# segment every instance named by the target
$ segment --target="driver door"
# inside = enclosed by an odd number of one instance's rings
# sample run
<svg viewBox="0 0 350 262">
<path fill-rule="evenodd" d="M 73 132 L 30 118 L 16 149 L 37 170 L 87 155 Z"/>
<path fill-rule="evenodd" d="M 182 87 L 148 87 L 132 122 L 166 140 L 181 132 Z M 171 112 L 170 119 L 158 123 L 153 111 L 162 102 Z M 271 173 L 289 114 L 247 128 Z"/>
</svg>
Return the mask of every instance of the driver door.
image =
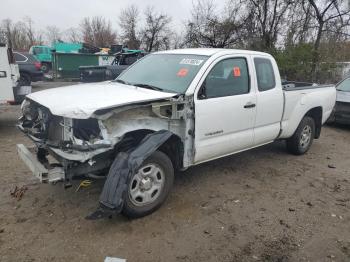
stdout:
<svg viewBox="0 0 350 262">
<path fill-rule="evenodd" d="M 194 163 L 203 162 L 240 151 L 252 147 L 254 139 L 254 126 L 256 111 L 256 93 L 251 84 L 250 77 L 250 58 L 244 56 L 234 57 L 230 56 L 222 59 L 212 65 L 202 84 L 195 98 L 195 150 L 196 148 Z"/>
</svg>

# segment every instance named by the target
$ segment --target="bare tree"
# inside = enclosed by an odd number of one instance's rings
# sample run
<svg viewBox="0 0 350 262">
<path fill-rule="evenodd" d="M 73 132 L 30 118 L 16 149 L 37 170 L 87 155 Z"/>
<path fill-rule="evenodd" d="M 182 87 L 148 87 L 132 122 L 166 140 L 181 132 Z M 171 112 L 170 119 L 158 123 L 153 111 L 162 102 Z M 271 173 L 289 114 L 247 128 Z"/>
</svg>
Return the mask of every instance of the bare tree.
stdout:
<svg viewBox="0 0 350 262">
<path fill-rule="evenodd" d="M 145 47 L 148 52 L 156 51 L 162 49 L 168 49 L 170 46 L 170 36 L 171 32 L 170 31 L 169 26 L 171 19 L 168 15 L 154 11 L 153 7 L 148 7 L 145 12 L 146 20 L 145 27 L 141 30 L 142 40 Z"/>
<path fill-rule="evenodd" d="M 24 18 L 24 23 L 26 31 L 27 36 L 30 46 L 37 44 L 38 44 L 39 41 L 38 40 L 36 37 L 36 35 L 35 31 L 33 27 L 34 22 L 31 17 L 28 17 L 28 16 Z"/>
<path fill-rule="evenodd" d="M 238 11 L 239 5 L 235 5 L 237 1 L 231 1 L 224 10 L 217 11 L 216 7 L 212 0 L 199 0 L 193 4 L 190 20 L 187 23 L 187 31 L 185 35 L 185 44 L 192 47 L 211 47 L 218 48 L 231 47 L 239 42 L 239 30 L 243 24 L 242 21 L 237 21 L 242 18 Z"/>
<path fill-rule="evenodd" d="M 99 47 L 105 47 L 110 46 L 110 45 L 115 43 L 116 39 L 116 34 L 113 30 L 110 21 L 107 20 L 102 17 L 98 16 L 96 16 L 92 18 L 85 17 L 81 23 L 81 31 L 83 38 L 84 42 Z"/>
<path fill-rule="evenodd" d="M 65 31 L 65 36 L 64 40 L 68 42 L 77 43 L 83 42 L 82 41 L 82 37 L 79 31 L 79 28 L 77 28 L 71 27 Z"/>
<path fill-rule="evenodd" d="M 56 26 L 48 26 L 47 25 L 45 34 L 47 41 L 49 44 L 54 43 L 60 40 L 61 40 L 61 33 L 60 29 Z"/>
<path fill-rule="evenodd" d="M 245 8 L 247 12 L 246 28 L 247 30 L 248 46 L 254 49 L 266 51 L 273 50 L 280 35 L 282 27 L 285 23 L 286 18 L 292 4 L 293 4 L 293 0 L 286 0 L 282 1 L 278 0 L 246 0 L 245 3 L 246 4 Z"/>
<path fill-rule="evenodd" d="M 139 49 L 141 42 L 138 36 L 137 35 L 137 30 L 139 18 L 139 12 L 138 8 L 134 5 L 131 5 L 126 8 L 122 10 L 119 16 L 119 24 L 121 28 L 122 31 L 121 36 L 124 40 L 124 44 L 125 44 L 131 49 Z"/>
<path fill-rule="evenodd" d="M 1 28 L 2 34 L 6 39 L 8 43 L 13 49 L 22 50 L 29 50 L 30 46 L 38 44 L 42 44 L 42 35 L 34 31 L 31 21 L 29 25 L 21 21 L 14 23 L 9 19 L 4 19 L 1 24 Z"/>
<path fill-rule="evenodd" d="M 313 80 L 316 80 L 317 76 L 316 77 L 317 66 L 319 62 L 320 57 L 320 53 L 319 51 L 322 38 L 328 26 L 328 30 L 330 30 L 329 26 L 333 23 L 333 24 L 338 24 L 338 29 L 341 28 L 348 27 L 350 24 L 350 10 L 345 10 L 345 6 L 344 1 L 338 0 L 323 0 L 319 1 L 315 0 L 303 0 L 304 11 L 305 10 L 305 6 L 310 5 L 312 10 L 310 14 L 315 20 L 316 37 L 313 45 L 314 49 L 313 55 L 311 72 Z"/>
</svg>

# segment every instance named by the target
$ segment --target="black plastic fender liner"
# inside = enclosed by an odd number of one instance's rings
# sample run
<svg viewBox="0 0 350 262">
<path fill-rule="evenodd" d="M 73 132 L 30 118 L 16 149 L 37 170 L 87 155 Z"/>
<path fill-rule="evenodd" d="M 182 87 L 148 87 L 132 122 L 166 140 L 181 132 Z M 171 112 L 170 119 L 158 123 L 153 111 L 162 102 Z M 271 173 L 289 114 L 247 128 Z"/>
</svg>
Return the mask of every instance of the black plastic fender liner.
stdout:
<svg viewBox="0 0 350 262">
<path fill-rule="evenodd" d="M 129 152 L 119 152 L 110 169 L 101 194 L 100 197 L 98 209 L 94 212 L 85 218 L 93 220 L 110 216 L 121 211 L 123 207 L 124 201 L 123 197 L 126 191 L 128 178 L 135 173 L 144 161 L 163 144 L 174 134 L 167 130 L 161 130 L 147 135 L 141 140 L 140 144 Z"/>
</svg>

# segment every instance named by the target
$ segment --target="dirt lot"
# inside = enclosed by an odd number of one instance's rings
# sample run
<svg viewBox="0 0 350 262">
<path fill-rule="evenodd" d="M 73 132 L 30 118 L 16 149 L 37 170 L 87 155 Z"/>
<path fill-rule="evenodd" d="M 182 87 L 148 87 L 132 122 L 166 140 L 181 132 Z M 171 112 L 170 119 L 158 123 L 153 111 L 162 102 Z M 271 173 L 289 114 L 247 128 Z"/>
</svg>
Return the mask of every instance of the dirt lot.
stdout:
<svg viewBox="0 0 350 262">
<path fill-rule="evenodd" d="M 161 209 L 148 217 L 136 220 L 129 220 L 121 216 L 110 219 L 92 222 L 83 218 L 96 207 L 103 182 L 95 182 L 91 187 L 75 192 L 76 185 L 67 191 L 59 184 L 54 186 L 38 183 L 16 155 L 15 143 L 32 144 L 15 126 L 20 106 L 7 106 L 0 109 L 0 141 L 1 145 L 0 170 L 0 261 L 103 261 L 106 256 L 125 258 L 129 261 L 326 261 L 350 261 L 350 128 L 343 126 L 324 127 L 321 138 L 314 143 L 308 154 L 298 157 L 287 154 L 282 141 L 263 147 L 192 168 L 177 175 L 172 193 Z M 19 202 L 9 194 L 15 186 L 24 186 L 28 188 Z M 34 91 L 50 86 L 55 87 L 56 83 L 36 85 Z"/>
</svg>

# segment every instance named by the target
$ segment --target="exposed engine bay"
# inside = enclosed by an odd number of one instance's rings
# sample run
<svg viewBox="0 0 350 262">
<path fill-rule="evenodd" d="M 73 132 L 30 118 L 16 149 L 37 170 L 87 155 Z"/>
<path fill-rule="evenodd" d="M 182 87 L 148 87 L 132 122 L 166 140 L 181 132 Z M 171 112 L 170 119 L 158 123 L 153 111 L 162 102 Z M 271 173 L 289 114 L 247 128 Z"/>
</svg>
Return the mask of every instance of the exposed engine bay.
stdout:
<svg viewBox="0 0 350 262">
<path fill-rule="evenodd" d="M 193 134 L 194 122 L 192 101 L 185 101 L 181 95 L 180 97 L 147 102 L 108 109 L 97 110 L 89 119 L 76 119 L 54 115 L 44 106 L 27 98 L 22 105 L 22 116 L 17 127 L 35 142 L 37 160 L 49 170 L 54 170 L 54 175 L 45 180 L 41 177 L 42 182 L 51 182 L 64 181 L 68 185 L 73 178 L 86 177 L 98 177 L 105 176 L 116 155 L 120 152 L 129 150 L 137 145 L 146 135 L 159 130 L 169 130 L 173 135 L 170 142 L 160 148 L 172 155 L 179 169 L 187 168 L 193 162 L 193 154 L 186 154 L 182 152 L 193 152 Z"/>
</svg>

